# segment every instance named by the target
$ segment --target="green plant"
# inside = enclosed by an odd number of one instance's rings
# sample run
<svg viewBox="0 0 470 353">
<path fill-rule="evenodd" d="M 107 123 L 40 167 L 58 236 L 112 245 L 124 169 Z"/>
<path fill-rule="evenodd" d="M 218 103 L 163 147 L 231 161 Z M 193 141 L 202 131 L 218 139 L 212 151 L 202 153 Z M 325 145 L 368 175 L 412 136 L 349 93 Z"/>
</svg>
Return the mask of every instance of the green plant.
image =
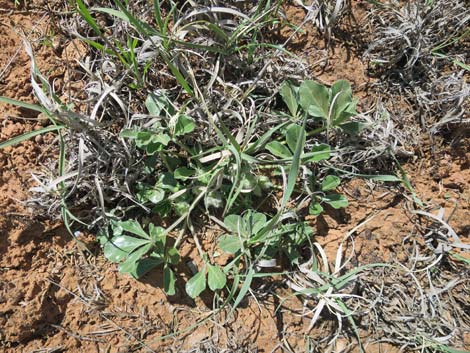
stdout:
<svg viewBox="0 0 470 353">
<path fill-rule="evenodd" d="M 184 106 L 177 109 L 164 91 L 148 95 L 145 104 L 148 114 L 153 117 L 155 122 L 144 129 L 130 127 L 122 130 L 120 136 L 133 142 L 137 148 L 143 151 L 148 182 L 140 182 L 135 185 L 136 200 L 159 216 L 171 220 L 178 217 L 167 229 L 151 227 L 147 236 L 133 220 L 133 228 L 123 228 L 121 223 L 112 223 L 112 234 L 107 243 L 102 236 L 101 241 L 105 248 L 105 256 L 112 261 L 120 263 L 120 271 L 140 277 L 152 267 L 163 264 L 169 280 L 175 277 L 170 267 L 176 257 L 169 257 L 162 246 L 157 246 L 158 237 L 163 234 L 167 236 L 173 229 L 181 229 L 174 250 L 179 246 L 186 229 L 192 229 L 192 213 L 202 211 L 213 218 L 222 210 L 222 214 L 231 213 L 224 217 L 223 223 L 228 232 L 218 239 L 220 250 L 233 255 L 233 260 L 223 268 L 213 265 L 200 245 L 196 244 L 204 264 L 199 272 L 188 281 L 186 288 L 189 295 L 197 297 L 208 285 L 210 290 L 220 290 L 225 286 L 227 278 L 243 277 L 240 267 L 253 271 L 258 264 L 275 263 L 280 256 L 286 256 L 292 264 L 299 263 L 299 251 L 312 235 L 312 229 L 304 222 L 297 218 L 295 209 L 285 209 L 293 193 L 298 197 L 303 195 L 311 198 L 310 213 L 317 215 L 323 211 L 322 202 L 334 208 L 347 207 L 347 199 L 343 196 L 333 192 L 340 184 L 340 178 L 333 175 L 317 176 L 310 166 L 331 157 L 330 145 L 311 142 L 315 135 L 327 130 L 337 128 L 350 132 L 345 126 L 349 118 L 354 115 L 356 101 L 352 97 L 350 86 L 344 81 L 337 82 L 330 89 L 311 81 L 305 81 L 298 87 L 286 82 L 281 89 L 281 94 L 290 114 L 278 112 L 281 122 L 263 134 L 259 139 L 240 145 L 221 122 L 217 144 L 208 145 L 199 143 L 197 123 L 185 110 Z M 263 192 L 279 190 L 279 176 L 287 172 L 288 184 L 282 196 L 282 207 L 269 215 L 251 209 L 258 198 Z M 122 238 L 122 229 L 132 232 L 140 238 Z M 115 245 L 117 238 L 118 245 L 124 239 L 128 241 L 123 253 Z M 305 180 L 298 182 L 298 171 L 301 165 L 304 170 Z M 249 210 L 238 214 L 244 207 Z M 266 151 L 270 153 L 270 157 L 266 159 Z M 166 289 L 174 288 L 167 283 Z M 267 170 L 271 176 L 263 175 Z"/>
<path fill-rule="evenodd" d="M 81 0 L 77 0 L 77 11 L 99 38 L 84 40 L 103 54 L 118 61 L 132 79 L 127 82 L 130 89 L 145 97 L 141 114 L 145 119 L 130 119 L 120 128 L 119 137 L 126 144 L 125 153 L 130 156 L 125 165 L 133 176 L 126 195 L 133 203 L 107 208 L 102 190 L 98 189 L 101 209 L 104 216 L 99 240 L 108 259 L 119 264 L 120 271 L 139 278 L 155 266 L 163 266 L 166 292 L 174 295 L 175 273 L 172 268 L 178 261 L 177 250 L 188 235 L 192 235 L 203 265 L 186 286 L 189 295 L 197 297 L 208 284 L 210 290 L 222 290 L 229 278 L 234 283 L 243 283 L 234 302 L 235 307 L 247 291 L 258 266 L 268 264 L 285 255 L 293 265 L 300 260 L 300 250 L 314 233 L 298 214 L 299 210 L 291 205 L 295 199 L 309 199 L 311 214 L 320 214 L 324 203 L 338 209 L 347 205 L 347 199 L 333 191 L 341 184 L 338 176 L 317 172 L 315 165 L 330 158 L 334 152 L 328 144 L 317 142 L 323 131 L 328 135 L 335 128 L 352 135 L 360 131 L 360 126 L 350 120 L 356 113 L 350 85 L 345 81 L 338 81 L 329 88 L 313 81 L 304 81 L 298 86 L 286 81 L 280 88 L 280 95 L 288 108 L 269 112 L 273 122 L 266 126 L 258 124 L 269 107 L 255 106 L 255 115 L 247 124 L 235 125 L 233 121 L 213 113 L 196 81 L 190 78 L 191 68 L 180 66 L 172 55 L 175 49 L 197 50 L 228 56 L 248 51 L 247 56 L 254 55 L 257 34 L 262 27 L 273 22 L 271 6 L 259 7 L 251 19 L 234 10 L 219 8 L 215 10 L 234 15 L 242 20 L 229 36 L 224 36 L 224 31 L 206 19 L 198 20 L 198 24 L 218 36 L 217 45 L 207 46 L 180 39 L 179 34 L 202 27 L 191 27 L 195 20 L 181 21 L 182 14 L 175 3 L 171 5 L 166 18 L 162 18 L 160 2 L 154 1 L 155 28 L 132 14 L 127 5 L 115 0 L 116 8 L 87 8 Z M 222 269 L 214 264 L 213 256 L 200 245 L 194 227 L 195 215 L 223 224 L 227 231 L 218 241 L 221 250 L 232 255 L 232 261 Z M 179 103 L 173 94 L 163 89 L 151 90 L 144 89 L 150 76 L 149 61 L 157 56 L 161 59 L 187 96 Z M 91 15 L 95 12 L 105 13 L 131 26 L 137 37 L 125 33 L 121 38 L 109 38 Z M 277 191 L 283 191 L 277 206 L 262 213 L 257 210 L 264 197 L 274 199 Z M 48 115 L 59 116 L 67 132 L 72 132 L 72 126 L 82 133 L 89 133 L 83 127 L 51 111 Z M 148 223 L 136 207 L 168 224 L 165 228 Z M 90 130 L 91 145 L 103 149 Z M 60 195 L 65 199 L 67 185 L 63 182 Z M 144 59 L 141 54 L 150 48 L 155 51 Z M 227 113 L 237 117 L 238 111 L 228 109 Z M 197 111 L 203 111 L 207 120 L 202 120 Z M 175 22 L 170 31 L 169 21 Z M 67 166 L 63 160 L 62 173 Z M 50 130 L 63 128 L 58 125 Z M 69 219 L 77 220 L 68 213 Z"/>
<path fill-rule="evenodd" d="M 280 122 L 256 140 L 240 145 L 221 121 L 217 143 L 203 143 L 197 138 L 198 130 L 196 121 L 185 111 L 185 107 L 176 108 L 164 91 L 149 94 L 145 102 L 148 116 L 154 117 L 154 122 L 144 128 L 130 126 L 122 129 L 120 136 L 134 144 L 136 148 L 143 151 L 144 181 L 137 182 L 133 187 L 136 201 L 160 217 L 173 222 L 166 229 L 149 224 L 147 233 L 137 220 L 113 220 L 115 212 L 111 211 L 110 236 L 105 230 L 99 238 L 108 260 L 119 263 L 120 271 L 139 278 L 155 266 L 163 265 L 166 291 L 174 295 L 175 272 L 170 268 L 178 262 L 177 250 L 186 230 L 192 228 L 191 214 L 202 211 L 212 218 L 222 209 L 222 214 L 231 213 L 225 217 L 223 223 L 228 232 L 218 240 L 220 249 L 234 255 L 234 261 L 223 269 L 211 264 L 202 247 L 197 247 L 205 265 L 187 284 L 188 295 L 197 296 L 206 286 L 206 278 L 211 291 L 224 288 L 227 276 L 233 278 L 240 275 L 239 269 L 242 262 L 253 270 L 259 262 L 272 260 L 284 255 L 294 264 L 299 260 L 299 250 L 313 234 L 309 226 L 295 216 L 296 210 L 285 208 L 293 195 L 297 197 L 306 196 L 310 198 L 310 213 L 316 215 L 323 211 L 323 202 L 334 208 L 347 207 L 347 198 L 333 191 L 340 185 L 340 178 L 334 175 L 317 176 L 311 166 L 332 156 L 330 145 L 313 143 L 314 136 L 326 130 L 337 128 L 350 132 L 344 125 L 355 112 L 350 86 L 344 81 L 337 82 L 330 89 L 311 81 L 305 81 L 298 87 L 286 82 L 281 89 L 281 95 L 290 113 L 277 112 Z M 280 189 L 281 175 L 288 173 L 281 206 L 274 214 L 263 214 L 252 209 L 257 197 Z M 167 238 L 173 229 L 179 229 L 180 234 L 172 247 L 167 247 Z M 301 165 L 304 171 L 302 180 L 298 181 L 298 172 Z M 239 213 L 244 208 L 249 211 Z"/>
<path fill-rule="evenodd" d="M 104 254 L 108 260 L 119 264 L 119 271 L 122 273 L 127 273 L 138 279 L 157 266 L 163 265 L 163 276 L 164 288 L 167 294 L 174 295 L 176 278 L 174 271 L 171 267 L 179 263 L 179 255 L 177 249 L 167 243 L 167 233 L 165 229 L 161 227 L 155 226 L 151 223 L 148 224 L 148 232 L 145 231 L 139 223 L 133 220 L 126 221 L 111 222 L 112 235 L 108 236 L 104 231 L 97 238 L 103 246 Z M 131 237 L 128 233 L 135 235 Z"/>
</svg>

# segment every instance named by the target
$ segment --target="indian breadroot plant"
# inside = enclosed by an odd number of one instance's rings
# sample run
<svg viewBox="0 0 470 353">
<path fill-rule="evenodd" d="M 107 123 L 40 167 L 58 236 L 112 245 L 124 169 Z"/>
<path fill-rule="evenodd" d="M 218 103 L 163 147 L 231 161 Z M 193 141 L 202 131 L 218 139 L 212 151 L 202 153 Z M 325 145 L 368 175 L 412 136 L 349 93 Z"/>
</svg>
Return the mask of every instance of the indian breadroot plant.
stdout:
<svg viewBox="0 0 470 353">
<path fill-rule="evenodd" d="M 272 267 L 285 258 L 289 267 L 300 263 L 303 249 L 310 247 L 313 232 L 305 218 L 306 213 L 317 217 L 327 206 L 336 209 L 348 206 L 347 198 L 336 191 L 341 181 L 339 171 L 327 163 L 337 152 L 328 142 L 332 132 L 356 137 L 364 125 L 351 119 L 358 115 L 350 84 L 342 79 L 329 87 L 303 78 L 301 64 L 280 45 L 264 42 L 264 32 L 279 24 L 279 3 L 262 3 L 243 10 L 228 6 L 191 8 L 175 3 L 154 1 L 153 11 L 115 0 L 112 7 L 87 7 L 83 1 L 77 0 L 77 15 L 69 31 L 90 46 L 90 57 L 81 64 L 87 99 L 76 106 L 63 103 L 36 67 L 31 47 L 33 89 L 42 106 L 29 105 L 2 98 L 4 102 L 15 103 L 44 114 L 51 120 L 51 126 L 1 144 L 5 147 L 42 132 L 58 131 L 60 148 L 57 174 L 36 174 L 38 202 L 53 212 L 60 210 L 63 220 L 71 232 L 80 225 L 99 230 L 98 238 L 108 259 L 118 264 L 120 272 L 139 278 L 156 267 L 162 267 L 165 291 L 172 296 L 176 291 L 177 266 L 181 263 L 179 251 L 184 242 L 192 242 L 197 249 L 199 267 L 186 285 L 186 293 L 195 298 L 207 288 L 217 292 L 227 289 L 236 307 L 247 292 L 254 277 L 261 267 Z M 224 231 L 217 239 L 217 252 L 206 248 L 200 238 L 205 225 L 215 224 Z M 229 261 L 223 264 L 216 258 L 223 253 L 227 254 Z M 399 181 L 393 176 L 381 179 Z"/>
<path fill-rule="evenodd" d="M 402 181 L 416 206 L 422 204 L 404 171 L 402 179 L 388 175 L 367 175 L 376 160 L 391 152 L 409 154 L 405 147 L 408 132 L 396 129 L 392 123 L 403 118 L 401 111 L 394 120 L 380 100 L 371 115 L 358 113 L 350 84 L 342 79 L 328 86 L 309 79 L 307 66 L 272 36 L 284 23 L 281 1 L 240 2 L 220 1 L 180 2 L 155 0 L 150 8 L 147 3 L 102 0 L 89 7 L 86 1 L 77 0 L 75 14 L 57 15 L 62 29 L 88 45 L 88 55 L 80 62 L 81 90 L 65 103 L 36 66 L 31 45 L 25 44 L 32 61 L 32 86 L 40 105 L 27 104 L 0 97 L 2 101 L 44 114 L 52 125 L 2 143 L 0 147 L 10 146 L 41 133 L 56 133 L 59 150 L 57 163 L 35 174 L 34 203 L 52 215 L 60 214 L 72 234 L 81 227 L 95 231 L 105 257 L 123 273 L 140 279 L 154 269 L 161 274 L 164 290 L 169 296 L 184 292 L 194 299 L 207 291 L 214 300 L 214 310 L 187 330 L 213 318 L 223 309 L 230 309 L 226 322 L 247 294 L 263 291 L 270 286 L 251 286 L 255 279 L 282 274 L 282 283 L 294 290 L 289 294 L 302 298 L 303 316 L 311 319 L 310 328 L 334 317 L 334 332 L 322 336 L 319 350 L 327 351 L 341 335 L 355 334 L 361 351 L 364 329 L 405 347 L 452 351 L 448 346 L 469 324 L 465 314 L 467 268 L 458 267 L 460 280 L 448 282 L 447 260 L 458 255 L 446 244 L 457 235 L 444 223 L 433 232 L 428 224 L 423 231 L 428 233 L 426 256 L 415 239 L 407 249 L 408 261 L 404 266 L 393 264 L 357 264 L 353 250 L 354 234 L 369 218 L 349 232 L 331 259 L 317 240 L 310 220 L 349 205 L 341 185 L 345 175 L 385 181 Z M 430 44 L 418 36 L 437 35 L 451 62 L 463 57 L 443 42 L 442 21 L 435 15 L 444 3 L 436 0 L 425 5 L 408 4 L 407 17 L 376 3 L 372 15 L 391 16 L 390 26 L 399 26 L 404 36 L 391 36 L 379 21 L 373 23 L 383 29 L 375 33 L 384 40 L 371 44 L 368 56 L 387 71 L 413 78 L 414 71 L 433 66 L 433 58 L 445 60 L 435 51 L 388 51 L 382 49 L 410 42 Z M 458 93 L 463 103 L 467 91 L 459 86 L 461 72 L 454 73 L 455 80 L 432 79 L 432 71 L 416 92 L 426 102 L 449 110 L 449 116 L 463 116 L 462 106 L 453 104 L 453 97 Z M 329 38 L 341 16 L 348 16 L 350 3 L 341 1 L 299 2 Z M 416 24 L 426 24 L 431 30 L 419 33 L 397 23 L 417 13 L 426 8 L 425 22 L 418 18 Z M 450 313 L 457 318 L 453 324 L 444 320 Z M 466 15 L 458 16 L 455 23 L 466 22 Z M 461 288 L 457 294 L 451 293 L 452 285 Z M 452 301 L 439 303 L 448 294 Z M 279 311 L 286 298 L 279 298 Z M 366 172 L 361 163 L 372 165 Z M 459 240 L 451 246 L 463 246 Z"/>
<path fill-rule="evenodd" d="M 136 199 L 162 220 L 177 220 L 165 229 L 149 223 L 148 233 L 135 221 L 111 221 L 110 234 L 103 232 L 100 238 L 108 259 L 119 263 L 120 271 L 139 277 L 155 266 L 164 265 L 165 288 L 169 294 L 174 294 L 175 276 L 171 266 L 177 263 L 177 249 L 184 236 L 182 232 L 172 244 L 165 240 L 173 230 L 192 230 L 195 216 L 202 213 L 222 226 L 227 232 L 217 239 L 220 250 L 233 256 L 233 260 L 222 268 L 210 262 L 209 257 L 197 240 L 196 245 L 205 265 L 187 282 L 186 291 L 193 297 L 199 295 L 207 286 L 212 290 L 222 289 L 226 284 L 226 277 L 239 276 L 240 263 L 250 264 L 252 272 L 258 264 L 273 263 L 281 254 L 287 256 L 291 263 L 298 263 L 300 248 L 311 238 L 312 230 L 298 215 L 302 207 L 288 207 L 288 203 L 310 204 L 309 213 L 316 215 L 321 213 L 325 204 L 337 209 L 347 206 L 347 198 L 333 191 L 340 185 L 340 177 L 330 174 L 318 180 L 314 168 L 315 164 L 330 157 L 332 149 L 328 145 L 315 143 L 316 132 L 337 128 L 351 132 L 352 126 L 348 119 L 356 113 L 349 83 L 340 80 L 329 89 L 313 81 L 304 81 L 299 87 L 286 82 L 280 90 L 289 113 L 278 112 L 280 122 L 260 136 L 240 144 L 227 128 L 218 132 L 219 143 L 202 144 L 196 137 L 200 133 L 191 117 L 183 112 L 171 111 L 167 97 L 160 96 L 161 109 L 148 112 L 155 116 L 159 115 L 163 118 L 146 128 L 125 128 L 120 136 L 133 142 L 153 164 L 148 170 L 153 182 L 136 184 Z M 277 207 L 264 213 L 256 210 L 263 194 L 268 195 L 284 189 Z M 150 96 L 146 100 L 149 110 L 158 106 L 156 97 Z"/>
</svg>

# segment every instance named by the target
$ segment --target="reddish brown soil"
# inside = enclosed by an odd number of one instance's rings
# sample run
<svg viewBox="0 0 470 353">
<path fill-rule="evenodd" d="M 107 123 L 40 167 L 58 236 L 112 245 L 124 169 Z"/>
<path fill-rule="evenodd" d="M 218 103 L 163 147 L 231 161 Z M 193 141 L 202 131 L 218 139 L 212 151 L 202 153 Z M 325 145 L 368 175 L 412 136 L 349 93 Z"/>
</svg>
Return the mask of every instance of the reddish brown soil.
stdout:
<svg viewBox="0 0 470 353">
<path fill-rule="evenodd" d="M 75 242 L 59 222 L 39 221 L 19 202 L 28 198 L 31 171 L 40 169 L 54 152 L 52 135 L 0 151 L 0 350 L 7 352 L 57 351 L 72 352 L 99 352 L 162 351 L 165 346 L 170 351 L 180 351 L 212 344 L 229 349 L 256 349 L 260 352 L 271 352 L 282 344 L 296 351 L 304 351 L 306 329 L 310 321 L 292 313 L 301 313 L 302 301 L 292 297 L 276 312 L 280 300 L 271 295 L 244 302 L 226 326 L 218 326 L 226 317 L 226 312 L 208 321 L 195 330 L 178 335 L 178 339 L 158 340 L 163 336 L 186 329 L 209 313 L 210 299 L 192 301 L 184 295 L 183 282 L 179 283 L 180 294 L 169 299 L 160 288 L 161 274 L 155 271 L 140 282 L 117 273 L 116 266 L 105 261 L 98 251 L 92 236 L 81 235 L 81 240 L 99 255 L 91 255 Z M 400 251 L 403 238 L 417 231 L 410 219 L 410 201 L 385 188 L 368 186 L 362 181 L 353 181 L 344 188 L 352 203 L 344 212 L 331 212 L 313 221 L 318 233 L 316 240 L 324 245 L 329 258 L 334 260 L 338 244 L 346 233 L 371 216 L 376 216 L 355 232 L 357 262 L 366 263 L 399 260 L 408 255 Z M 432 156 L 428 150 L 405 166 L 418 194 L 428 204 L 446 208 L 446 215 L 452 214 L 450 225 L 468 243 L 470 198 L 469 139 L 462 139 L 460 148 L 441 148 Z M 22 28 L 29 33 L 33 24 L 38 24 L 34 38 L 42 38 L 48 27 L 46 20 L 39 15 L 19 14 L 8 1 L 0 0 L 0 94 L 28 102 L 33 102 L 29 77 L 29 59 L 23 50 L 17 32 Z M 325 71 L 316 78 L 329 82 L 341 77 L 354 82 L 356 92 L 361 94 L 368 80 L 363 65 L 358 57 L 338 46 Z M 42 126 L 43 122 L 30 112 L 1 104 L 0 109 L 0 141 Z M 37 59 L 42 71 L 61 80 L 65 74 L 63 58 L 46 45 L 36 45 Z M 306 50 L 315 62 L 316 48 L 322 42 L 309 37 Z M 385 345 L 371 347 L 366 351 L 395 352 L 395 348 Z M 289 290 L 278 288 L 276 293 L 282 298 L 289 298 Z M 189 243 L 182 248 L 183 256 L 194 250 Z M 339 340 L 336 347 L 337 351 L 350 342 Z M 321 338 L 321 328 L 310 334 Z"/>
</svg>

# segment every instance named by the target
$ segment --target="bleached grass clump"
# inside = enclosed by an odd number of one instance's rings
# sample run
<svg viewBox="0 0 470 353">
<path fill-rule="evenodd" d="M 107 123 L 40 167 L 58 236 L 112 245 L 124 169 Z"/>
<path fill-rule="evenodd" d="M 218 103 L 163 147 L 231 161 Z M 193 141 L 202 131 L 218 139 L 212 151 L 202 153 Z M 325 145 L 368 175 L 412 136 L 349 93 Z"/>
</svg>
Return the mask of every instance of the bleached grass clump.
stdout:
<svg viewBox="0 0 470 353">
<path fill-rule="evenodd" d="M 383 88 L 395 94 L 406 96 L 416 113 L 416 118 L 423 130 L 435 133 L 444 129 L 452 129 L 469 121 L 464 115 L 468 107 L 470 92 L 469 84 L 465 79 L 465 72 L 469 72 L 468 59 L 468 46 L 464 45 L 469 35 L 470 9 L 467 2 L 460 0 L 445 0 L 427 1 L 422 0 L 402 3 L 392 0 L 385 5 L 372 8 L 370 18 L 372 23 L 371 40 L 364 57 L 370 61 L 373 70 L 379 74 Z"/>
</svg>

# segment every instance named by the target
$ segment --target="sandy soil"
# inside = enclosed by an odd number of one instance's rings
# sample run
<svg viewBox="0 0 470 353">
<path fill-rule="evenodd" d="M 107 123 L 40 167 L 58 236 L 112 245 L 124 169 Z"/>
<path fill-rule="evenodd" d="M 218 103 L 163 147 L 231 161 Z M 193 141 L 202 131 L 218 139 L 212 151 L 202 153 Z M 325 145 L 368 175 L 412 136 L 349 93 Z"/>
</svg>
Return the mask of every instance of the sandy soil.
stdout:
<svg viewBox="0 0 470 353">
<path fill-rule="evenodd" d="M 160 287 L 161 273 L 154 271 L 140 282 L 118 274 L 116 266 L 106 263 L 91 235 L 81 234 L 81 239 L 93 253 L 88 252 L 74 241 L 60 223 L 42 219 L 23 206 L 21 201 L 28 198 L 28 189 L 31 185 L 31 172 L 48 166 L 54 153 L 52 134 L 0 151 L 0 350 L 7 352 L 97 352 L 164 351 L 179 351 L 216 344 L 234 349 L 256 349 L 260 352 L 271 352 L 282 342 L 287 342 L 295 352 L 305 347 L 304 334 L 309 321 L 291 313 L 302 311 L 302 302 L 294 298 L 287 300 L 279 311 L 275 310 L 280 301 L 272 294 L 255 300 L 246 300 L 224 327 L 219 327 L 209 320 L 194 331 L 179 334 L 177 341 L 171 334 L 188 328 L 209 311 L 212 305 L 210 296 L 193 301 L 184 295 L 183 282 L 179 283 L 179 295 L 168 299 Z M 346 233 L 371 216 L 376 216 L 355 233 L 357 257 L 355 261 L 362 264 L 400 259 L 407 256 L 402 247 L 403 238 L 418 233 L 412 219 L 409 200 L 385 188 L 368 186 L 365 182 L 355 180 L 346 185 L 345 190 L 352 203 L 344 212 L 331 212 L 312 221 L 318 233 L 316 240 L 325 246 L 328 256 L 334 259 L 338 244 Z M 452 214 L 450 224 L 465 242 L 469 238 L 470 176 L 469 138 L 462 139 L 458 148 L 449 148 L 444 145 L 433 152 L 425 145 L 405 166 L 419 196 L 428 203 L 445 209 L 447 217 Z M 20 37 L 24 33 L 32 40 L 43 39 L 49 30 L 48 19 L 37 13 L 30 14 L 16 11 L 9 1 L 0 1 L 0 95 L 28 102 L 34 101 L 29 80 L 29 59 L 23 49 Z M 353 82 L 356 94 L 365 95 L 368 81 L 363 65 L 359 58 L 345 48 L 337 47 L 331 60 L 317 78 L 328 83 L 338 78 L 345 78 Z M 33 113 L 0 104 L 0 141 L 43 126 L 45 122 Z M 63 51 L 54 50 L 54 45 L 37 41 L 35 45 L 37 60 L 43 72 L 60 84 L 65 74 Z M 311 56 L 313 70 L 319 69 L 315 57 L 317 40 L 307 40 L 298 45 Z M 282 297 L 287 297 L 289 292 L 275 281 L 268 284 Z M 391 347 L 382 344 L 367 351 L 393 351 Z M 191 244 L 184 244 L 183 253 L 192 251 Z M 226 313 L 214 318 L 213 322 L 222 322 Z M 164 335 L 170 335 L 166 341 L 159 340 Z M 321 336 L 321 329 L 311 334 Z M 297 9 L 289 15 L 295 19 Z"/>
</svg>

